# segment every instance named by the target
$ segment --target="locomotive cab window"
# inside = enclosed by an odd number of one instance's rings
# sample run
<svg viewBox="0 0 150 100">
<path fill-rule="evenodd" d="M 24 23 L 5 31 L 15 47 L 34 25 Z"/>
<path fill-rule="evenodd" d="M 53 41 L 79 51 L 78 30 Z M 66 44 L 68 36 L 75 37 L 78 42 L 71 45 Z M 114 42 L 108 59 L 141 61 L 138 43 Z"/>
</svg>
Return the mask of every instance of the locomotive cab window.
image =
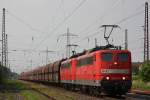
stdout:
<svg viewBox="0 0 150 100">
<path fill-rule="evenodd" d="M 92 65 L 93 63 L 93 59 L 94 61 L 93 57 L 90 57 L 86 58 L 86 65 Z"/>
<path fill-rule="evenodd" d="M 124 62 L 128 60 L 128 54 L 126 53 L 121 53 L 119 54 L 118 55 L 118 59 L 119 61 L 123 61 Z"/>
<path fill-rule="evenodd" d="M 86 65 L 92 65 L 94 61 L 94 59 L 92 55 L 91 57 L 87 57 L 82 59 L 80 59 L 77 61 L 77 65 L 78 67 Z"/>
<path fill-rule="evenodd" d="M 102 60 L 107 62 L 111 62 L 113 59 L 113 54 L 111 53 L 103 53 L 102 56 Z"/>
</svg>

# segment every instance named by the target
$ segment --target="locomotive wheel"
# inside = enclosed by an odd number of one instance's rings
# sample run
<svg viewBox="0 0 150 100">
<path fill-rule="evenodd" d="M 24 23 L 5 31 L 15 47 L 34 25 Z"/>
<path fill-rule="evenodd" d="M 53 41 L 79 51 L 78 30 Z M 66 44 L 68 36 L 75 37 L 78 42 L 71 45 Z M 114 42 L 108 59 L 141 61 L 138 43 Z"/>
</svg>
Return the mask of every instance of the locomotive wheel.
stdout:
<svg viewBox="0 0 150 100">
<path fill-rule="evenodd" d="M 89 94 L 92 96 L 99 96 L 100 94 L 100 89 L 97 87 L 89 87 Z"/>
<path fill-rule="evenodd" d="M 86 86 L 83 85 L 81 88 L 81 91 L 84 93 L 86 93 Z"/>
<path fill-rule="evenodd" d="M 75 85 L 71 85 L 71 91 L 75 91 Z"/>
<path fill-rule="evenodd" d="M 89 93 L 92 97 L 93 96 L 95 95 L 95 91 L 93 87 L 90 86 L 89 89 Z"/>
<path fill-rule="evenodd" d="M 69 89 L 68 86 L 68 84 L 64 84 L 64 87 L 67 91 Z"/>
<path fill-rule="evenodd" d="M 71 88 L 70 84 L 67 84 L 67 90 L 70 90 Z"/>
<path fill-rule="evenodd" d="M 95 87 L 94 90 L 95 90 L 94 93 L 95 96 L 99 96 L 101 92 L 101 91 L 99 87 Z"/>
</svg>

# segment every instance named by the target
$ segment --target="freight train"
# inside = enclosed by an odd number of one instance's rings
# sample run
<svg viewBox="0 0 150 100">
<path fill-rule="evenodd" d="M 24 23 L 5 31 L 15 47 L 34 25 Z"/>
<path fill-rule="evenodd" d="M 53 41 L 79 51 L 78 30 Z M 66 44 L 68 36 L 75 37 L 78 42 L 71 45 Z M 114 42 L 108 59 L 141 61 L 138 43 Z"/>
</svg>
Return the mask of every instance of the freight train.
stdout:
<svg viewBox="0 0 150 100">
<path fill-rule="evenodd" d="M 21 73 L 19 79 L 24 80 L 38 82 L 45 82 L 51 84 L 56 84 L 68 89 L 74 90 L 78 89 L 78 90 L 92 94 L 96 93 L 100 94 L 102 92 L 109 94 L 118 95 L 122 95 L 127 93 L 131 88 L 132 83 L 131 72 L 131 55 L 130 51 L 126 50 L 122 50 L 118 47 L 116 47 L 112 45 L 106 45 L 108 46 L 103 46 L 97 47 L 93 49 L 85 51 L 82 53 L 74 55 L 68 59 L 64 59 L 42 66 L 30 71 Z"/>
</svg>

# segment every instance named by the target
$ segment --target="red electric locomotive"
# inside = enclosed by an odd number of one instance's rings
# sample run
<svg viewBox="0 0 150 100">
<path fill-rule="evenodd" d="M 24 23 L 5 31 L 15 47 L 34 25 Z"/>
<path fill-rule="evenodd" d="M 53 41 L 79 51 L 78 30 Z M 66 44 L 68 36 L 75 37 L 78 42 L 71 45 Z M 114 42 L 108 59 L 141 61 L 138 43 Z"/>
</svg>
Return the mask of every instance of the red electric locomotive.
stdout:
<svg viewBox="0 0 150 100">
<path fill-rule="evenodd" d="M 86 53 L 82 55 L 62 62 L 61 67 L 60 74 L 61 78 L 60 82 L 66 86 L 64 87 L 71 88 L 76 87 L 81 89 L 81 90 L 93 93 L 96 92 L 100 93 L 101 91 L 111 94 L 125 94 L 131 87 L 131 53 L 127 50 L 111 50 L 107 49 L 109 50 L 97 50 L 93 52 L 86 52 Z"/>
</svg>

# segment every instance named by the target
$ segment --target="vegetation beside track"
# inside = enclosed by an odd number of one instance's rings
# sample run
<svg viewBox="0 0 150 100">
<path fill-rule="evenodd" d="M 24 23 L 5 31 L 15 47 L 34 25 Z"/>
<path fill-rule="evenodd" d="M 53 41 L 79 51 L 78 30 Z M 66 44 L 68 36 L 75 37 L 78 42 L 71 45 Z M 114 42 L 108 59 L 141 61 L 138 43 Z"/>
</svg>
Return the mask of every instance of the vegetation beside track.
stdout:
<svg viewBox="0 0 150 100">
<path fill-rule="evenodd" d="M 4 83 L 9 77 L 11 73 L 11 72 L 8 68 L 1 65 L 0 66 L 0 84 Z"/>
<path fill-rule="evenodd" d="M 140 68 L 139 67 L 138 72 L 137 70 L 135 75 L 135 72 L 133 76 L 132 77 L 132 81 L 133 79 L 132 83 L 132 87 L 133 89 L 144 90 L 150 90 L 150 62 L 144 62 Z"/>
<path fill-rule="evenodd" d="M 132 84 L 132 88 L 135 89 L 146 90 L 150 90 L 150 82 L 145 82 L 139 77 L 141 76 L 135 75 L 134 74 Z"/>
<path fill-rule="evenodd" d="M 24 83 L 17 80 L 7 80 L 4 82 L 6 83 L 1 86 L 0 96 L 0 100 L 6 100 L 4 99 L 9 100 L 49 100 L 48 98 L 42 95 L 37 92 L 32 90 L 27 84 L 24 84 Z"/>
<path fill-rule="evenodd" d="M 83 94 L 78 93 L 69 91 L 62 88 L 53 86 L 45 85 L 38 83 L 29 82 L 17 80 L 10 80 L 6 82 L 5 86 L 3 86 L 3 88 L 0 92 L 0 100 L 99 100 L 99 98 L 90 96 Z"/>
<path fill-rule="evenodd" d="M 21 91 L 20 93 L 24 98 L 26 100 L 49 100 L 49 99 L 42 95 L 32 90 L 23 90 L 25 91 Z"/>
<path fill-rule="evenodd" d="M 142 80 L 142 81 L 146 82 L 150 82 L 150 62 L 144 62 L 142 65 L 140 72 L 139 70 L 139 75 Z"/>
<path fill-rule="evenodd" d="M 64 89 L 64 88 L 57 87 L 48 85 L 44 85 L 39 83 L 34 83 L 30 82 L 20 81 L 24 83 L 24 84 L 28 84 L 28 86 L 31 86 L 29 87 L 36 91 L 38 91 L 38 92 L 43 94 L 50 98 L 50 100 L 52 99 L 53 100 L 99 100 L 99 98 L 90 96 L 88 95 L 78 93 L 69 91 Z"/>
<path fill-rule="evenodd" d="M 45 86 L 41 84 L 34 83 L 28 82 L 23 82 L 24 84 L 28 84 L 30 87 L 31 88 L 44 94 L 47 95 L 56 100 L 75 100 L 75 98 L 71 95 L 67 95 L 63 93 L 67 91 L 61 92 L 60 93 L 61 90 L 56 87 L 46 86 Z"/>
</svg>

